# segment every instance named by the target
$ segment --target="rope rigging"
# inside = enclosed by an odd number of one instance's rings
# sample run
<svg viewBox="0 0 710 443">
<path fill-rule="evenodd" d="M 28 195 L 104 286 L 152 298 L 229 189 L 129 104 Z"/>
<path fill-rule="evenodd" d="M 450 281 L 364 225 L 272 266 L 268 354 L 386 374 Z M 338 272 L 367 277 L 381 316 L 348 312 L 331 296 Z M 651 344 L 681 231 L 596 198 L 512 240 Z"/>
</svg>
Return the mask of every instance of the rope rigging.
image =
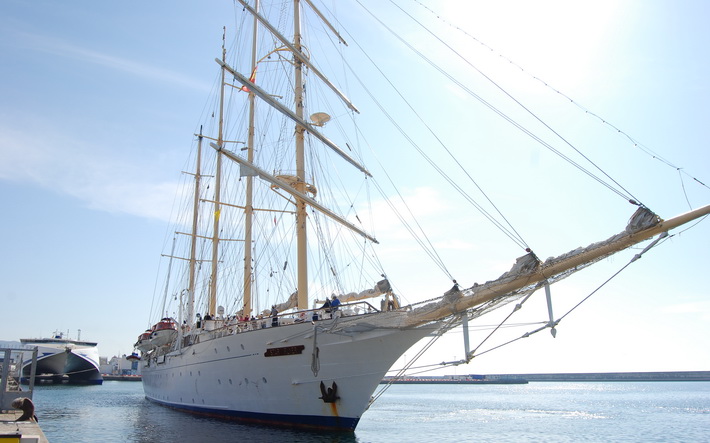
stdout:
<svg viewBox="0 0 710 443">
<path fill-rule="evenodd" d="M 532 294 L 527 295 L 523 301 L 515 305 L 512 312 L 497 326 L 494 329 L 488 336 L 484 338 L 478 346 L 466 356 L 466 362 L 475 357 L 485 354 L 522 339 L 530 336 L 548 328 L 554 329 L 560 322 L 600 290 L 623 271 L 640 258 L 647 252 L 661 242 L 666 240 L 671 237 L 668 233 L 663 233 L 640 252 L 634 255 L 630 261 L 614 273 L 564 314 L 555 320 L 551 318 L 550 321 L 542 322 L 542 326 L 532 331 L 527 332 L 520 336 L 476 354 L 476 351 L 516 312 L 521 309 L 523 303 L 529 299 Z"/>
<path fill-rule="evenodd" d="M 461 28 L 447 21 L 440 15 L 418 0 L 412 0 L 434 16 L 438 20 L 466 36 L 477 43 L 484 48 L 498 55 L 497 56 L 542 85 L 546 88 L 559 95 L 586 114 L 596 119 L 601 123 L 609 127 L 615 132 L 625 138 L 637 148 L 654 159 L 659 161 L 669 167 L 677 170 L 679 174 L 683 174 L 689 177 L 703 187 L 710 189 L 704 182 L 684 171 L 683 168 L 675 166 L 672 162 L 664 158 L 609 121 L 584 106 L 544 80 L 529 72 L 523 67 L 494 49 L 476 37 L 471 35 Z M 394 5 L 404 13 L 461 58 L 464 58 L 436 36 L 429 30 L 396 4 Z M 683 193 L 687 201 L 687 194 L 681 177 L 681 185 L 683 189 Z M 560 137 L 565 143 L 569 144 L 568 142 Z M 551 131 L 556 134 L 556 132 L 550 128 Z M 636 198 L 635 202 L 640 202 Z M 572 145 L 569 146 L 576 150 Z M 689 207 L 692 207 L 688 201 Z"/>
<path fill-rule="evenodd" d="M 626 194 L 607 183 L 542 139 L 477 94 L 432 61 L 397 34 L 380 20 L 377 21 L 421 58 L 466 92 L 495 113 L 549 150 L 611 191 L 623 198 L 635 204 L 639 200 L 627 197 L 630 193 L 573 145 L 528 108 L 515 98 L 492 79 L 475 66 L 458 52 L 413 17 L 390 0 L 395 6 L 458 57 L 487 80 L 522 109 L 545 127 L 602 173 Z"/>
<path fill-rule="evenodd" d="M 560 317 L 553 320 L 549 298 L 548 302 L 548 310 L 550 314 L 550 320 L 538 322 L 512 325 L 506 325 L 507 321 L 522 308 L 523 304 L 528 301 L 535 291 L 526 295 L 498 325 L 489 326 L 491 330 L 472 351 L 468 352 L 464 359 L 453 361 L 417 366 L 412 366 L 444 333 L 458 326 L 460 318 L 471 315 L 471 311 L 464 311 L 461 316 L 451 316 L 447 322 L 439 327 L 430 341 L 402 368 L 393 376 L 393 380 L 403 377 L 405 372 L 414 369 L 420 371 L 409 374 L 414 375 L 436 370 L 446 367 L 469 363 L 472 359 L 523 339 L 549 328 L 552 330 L 554 338 L 555 327 L 564 319 L 632 264 L 652 248 L 672 237 L 665 231 L 642 250 L 636 254 L 623 266 Z M 497 345 L 478 353 L 478 349 L 492 337 L 496 332 L 505 327 L 517 327 L 536 324 L 541 326 L 518 337 Z M 389 383 L 373 398 L 373 402 L 393 383 Z M 464 334 L 469 333 L 465 329 Z"/>
<path fill-rule="evenodd" d="M 380 68 L 377 64 L 352 36 L 350 36 L 368 60 L 415 115 L 423 126 L 432 135 L 458 167 L 481 193 L 506 224 L 501 223 L 479 204 L 459 185 L 421 149 L 413 139 L 399 126 L 358 76 L 356 72 L 350 65 L 346 63 L 351 72 L 370 97 L 395 127 L 430 165 L 458 192 L 486 218 L 507 236 L 523 249 L 528 249 L 528 245 L 483 190 L 453 154 L 443 141 L 420 115 L 415 108 Z M 388 31 L 414 52 L 454 83 L 476 98 L 480 100 L 492 110 L 505 118 L 505 115 L 496 110 L 493 106 L 471 91 L 435 64 L 398 35 L 358 1 L 357 2 L 360 6 Z M 509 119 L 511 123 L 515 124 L 513 120 Z"/>
<path fill-rule="evenodd" d="M 457 80 L 429 59 L 379 19 L 358 0 L 357 3 L 385 29 L 417 55 L 446 77 L 499 116 L 591 178 L 632 204 L 642 206 L 637 198 L 605 172 L 571 143 L 479 69 L 464 59 L 469 66 L 480 74 L 521 108 L 593 166 L 606 178 L 597 175 L 572 159 L 510 117 Z M 443 141 L 426 122 L 413 106 L 354 38 L 350 36 L 360 50 L 374 67 L 420 121 L 422 126 L 430 133 L 496 211 L 497 215 L 493 215 L 479 204 L 440 167 L 436 165 L 432 159 L 404 130 L 378 100 L 350 65 L 345 64 L 362 88 L 379 108 L 385 116 L 419 154 L 428 163 L 457 191 L 488 220 L 515 243 L 529 252 L 531 249 L 512 225 L 455 157 Z M 415 239 L 450 279 L 454 280 L 426 234 L 415 234 L 415 228 L 404 220 L 403 216 L 396 210 L 379 185 L 375 183 L 376 187 L 392 209 Z M 447 44 L 409 14 L 396 5 L 402 12 L 449 49 L 459 58 L 463 59 L 460 53 Z M 417 230 L 423 233 L 419 224 L 415 219 Z M 404 202 L 403 196 L 397 191 L 401 200 Z M 391 180 L 384 167 L 386 177 Z"/>
</svg>

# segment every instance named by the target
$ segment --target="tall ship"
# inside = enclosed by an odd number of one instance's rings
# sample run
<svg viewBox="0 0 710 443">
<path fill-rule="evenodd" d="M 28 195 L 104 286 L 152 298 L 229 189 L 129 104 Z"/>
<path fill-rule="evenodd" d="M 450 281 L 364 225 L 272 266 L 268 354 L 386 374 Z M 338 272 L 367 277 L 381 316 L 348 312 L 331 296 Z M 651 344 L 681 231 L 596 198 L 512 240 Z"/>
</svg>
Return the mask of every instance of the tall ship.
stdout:
<svg viewBox="0 0 710 443">
<path fill-rule="evenodd" d="M 425 181 L 430 173 L 407 171 L 407 157 L 390 157 L 380 180 L 365 164 L 368 157 L 362 148 L 370 142 L 357 124 L 360 111 L 333 78 L 348 72 L 354 89 L 371 91 L 358 75 L 358 68 L 345 62 L 350 34 L 334 14 L 309 0 L 270 2 L 238 0 L 235 4 L 236 28 L 224 31 L 221 54 L 216 58 L 215 98 L 208 103 L 203 122 L 195 127 L 191 156 L 178 193 L 185 197 L 166 243 L 164 266 L 165 286 L 147 329 L 139 334 L 135 346 L 141 353 L 142 380 L 146 398 L 156 403 L 192 413 L 263 424 L 352 431 L 378 394 L 374 393 L 395 362 L 417 344 L 402 369 L 410 367 L 432 342 L 453 329 L 462 330 L 464 357 L 447 365 L 465 364 L 480 354 L 480 348 L 471 345 L 470 328 L 479 318 L 512 303 L 518 308 L 536 293 L 546 298 L 550 317 L 533 333 L 548 329 L 554 334 L 561 318 L 553 316 L 551 286 L 599 261 L 642 242 L 644 249 L 633 251 L 639 257 L 669 236 L 670 231 L 710 213 L 710 205 L 665 220 L 637 200 L 622 194 L 631 208 L 618 221 L 618 230 L 591 244 L 541 260 L 527 243 L 520 244 L 520 256 L 511 255 L 509 271 L 483 282 L 461 285 L 436 255 L 436 249 L 411 218 L 417 213 L 382 189 L 397 174 L 420 174 Z M 431 271 L 443 270 L 445 287 L 415 296 L 397 290 L 400 281 L 420 279 L 423 288 L 436 277 L 416 274 L 390 275 L 386 265 L 393 262 L 384 241 L 373 234 L 375 227 L 403 221 L 404 225 L 395 235 L 413 233 L 435 263 Z M 443 86 L 432 80 L 427 94 Z M 506 234 L 517 238 L 517 229 L 508 229 Z M 504 331 L 506 318 L 493 332 Z M 454 239 L 463 232 L 450 232 Z M 380 240 L 385 254 L 378 252 Z"/>
<path fill-rule="evenodd" d="M 65 337 L 63 332 L 56 332 L 49 338 L 38 338 L 34 339 L 26 338 L 20 339 L 22 345 L 29 347 L 37 347 L 38 351 L 35 381 L 37 383 L 61 383 L 83 385 L 99 385 L 103 383 L 103 379 L 99 369 L 100 360 L 96 342 L 82 341 L 79 336 L 76 341 Z M 23 362 L 22 379 L 25 383 L 30 376 L 30 362 Z"/>
</svg>

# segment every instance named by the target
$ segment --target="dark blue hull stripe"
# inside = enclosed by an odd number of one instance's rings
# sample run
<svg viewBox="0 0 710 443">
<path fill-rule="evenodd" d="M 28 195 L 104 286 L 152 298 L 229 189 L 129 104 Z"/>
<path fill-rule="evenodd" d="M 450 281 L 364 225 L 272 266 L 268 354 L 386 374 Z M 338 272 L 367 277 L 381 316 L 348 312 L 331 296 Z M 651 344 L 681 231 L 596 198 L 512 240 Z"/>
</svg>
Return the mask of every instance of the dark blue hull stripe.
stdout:
<svg viewBox="0 0 710 443">
<path fill-rule="evenodd" d="M 289 427 L 324 430 L 349 431 L 354 431 L 359 421 L 359 418 L 315 416 L 305 415 L 270 414 L 239 411 L 226 410 L 184 405 L 177 405 L 160 401 L 146 397 L 151 401 L 173 409 L 190 412 L 194 414 L 244 422 L 283 427 Z"/>
</svg>

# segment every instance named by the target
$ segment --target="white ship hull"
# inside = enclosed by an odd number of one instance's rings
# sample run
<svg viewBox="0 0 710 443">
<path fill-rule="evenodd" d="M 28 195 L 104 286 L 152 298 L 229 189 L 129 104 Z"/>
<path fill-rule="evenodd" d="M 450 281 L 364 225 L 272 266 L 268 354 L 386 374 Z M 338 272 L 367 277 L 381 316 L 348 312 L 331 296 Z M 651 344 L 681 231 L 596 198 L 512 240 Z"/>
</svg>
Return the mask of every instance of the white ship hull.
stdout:
<svg viewBox="0 0 710 443">
<path fill-rule="evenodd" d="M 99 355 L 96 343 L 71 340 L 60 338 L 48 338 L 44 339 L 21 339 L 22 345 L 38 347 L 38 355 L 36 373 L 39 381 L 44 382 L 79 384 L 102 384 L 103 380 L 99 368 Z M 30 375 L 30 362 L 24 362 L 23 367 L 23 380 Z"/>
<path fill-rule="evenodd" d="M 353 430 L 368 406 L 372 394 L 392 364 L 411 346 L 432 330 L 427 328 L 405 329 L 373 328 L 367 331 L 331 333 L 318 331 L 314 340 L 314 327 L 310 322 L 233 334 L 201 342 L 166 355 L 142 360 L 142 374 L 145 393 L 149 399 L 172 407 L 208 415 L 260 423 L 329 429 Z M 336 402 L 325 402 L 323 393 L 335 388 Z"/>
</svg>

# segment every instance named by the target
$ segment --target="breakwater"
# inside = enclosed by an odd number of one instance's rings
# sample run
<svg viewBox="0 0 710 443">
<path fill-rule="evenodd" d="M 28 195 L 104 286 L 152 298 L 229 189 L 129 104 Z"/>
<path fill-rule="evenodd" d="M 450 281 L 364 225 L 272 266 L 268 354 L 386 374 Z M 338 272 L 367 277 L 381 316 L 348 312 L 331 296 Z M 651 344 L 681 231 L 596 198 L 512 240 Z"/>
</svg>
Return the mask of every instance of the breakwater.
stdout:
<svg viewBox="0 0 710 443">
<path fill-rule="evenodd" d="M 462 375 L 431 376 L 394 378 L 387 377 L 380 383 L 413 384 L 524 384 L 530 382 L 612 382 L 616 381 L 623 382 L 650 381 L 710 381 L 710 371 L 671 371 L 667 372 L 618 372 L 596 373 L 544 373 L 522 374 L 494 374 L 478 375 L 474 374 Z"/>
<path fill-rule="evenodd" d="M 710 381 L 710 371 L 664 371 L 659 372 L 617 372 L 595 373 L 548 373 L 526 374 L 492 374 L 484 376 L 487 379 L 494 379 L 498 378 L 507 379 L 522 379 L 530 381 L 541 382 L 552 381 L 556 382 L 573 381 L 602 381 L 606 382 L 621 381 L 627 382 L 638 381 Z"/>
</svg>

